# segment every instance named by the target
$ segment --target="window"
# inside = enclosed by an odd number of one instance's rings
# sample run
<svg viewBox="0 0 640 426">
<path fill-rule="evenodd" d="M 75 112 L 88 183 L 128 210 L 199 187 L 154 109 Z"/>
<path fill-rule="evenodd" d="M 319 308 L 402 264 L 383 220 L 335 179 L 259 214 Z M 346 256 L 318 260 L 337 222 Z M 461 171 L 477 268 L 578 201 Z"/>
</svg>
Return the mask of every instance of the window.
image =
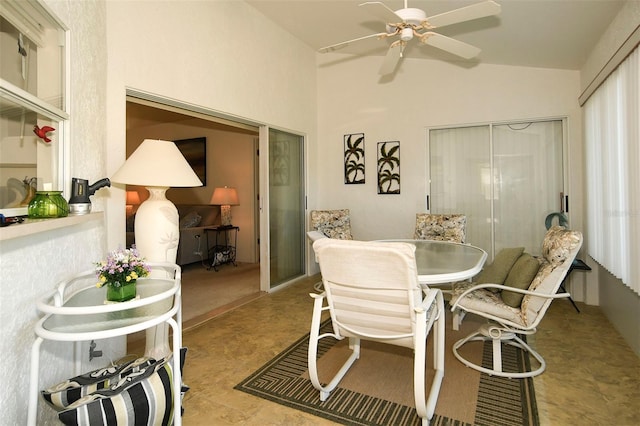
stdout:
<svg viewBox="0 0 640 426">
<path fill-rule="evenodd" d="M 594 93 L 584 105 L 587 183 L 587 215 L 588 223 L 587 246 L 589 255 L 636 293 L 640 293 L 640 200 L 640 173 L 638 169 L 640 162 L 640 125 L 638 119 L 640 115 L 640 53 L 637 47 Z"/>
<path fill-rule="evenodd" d="M 36 190 L 64 190 L 64 152 L 69 116 L 66 111 L 66 88 L 67 32 L 63 24 L 48 11 L 41 3 L 34 1 L 3 0 L 0 4 L 0 211 L 10 215 L 25 214 L 30 195 Z"/>
</svg>

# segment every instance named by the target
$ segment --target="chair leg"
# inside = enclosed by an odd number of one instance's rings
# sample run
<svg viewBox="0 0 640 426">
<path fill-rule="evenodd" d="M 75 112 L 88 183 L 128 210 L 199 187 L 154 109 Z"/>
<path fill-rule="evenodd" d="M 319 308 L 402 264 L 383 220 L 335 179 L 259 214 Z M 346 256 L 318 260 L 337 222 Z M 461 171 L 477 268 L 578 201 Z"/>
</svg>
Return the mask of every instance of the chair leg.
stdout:
<svg viewBox="0 0 640 426">
<path fill-rule="evenodd" d="M 431 327 L 433 331 L 434 367 L 434 375 L 431 387 L 427 398 L 425 394 L 425 379 L 426 375 L 425 368 L 426 346 L 428 328 L 426 320 L 426 312 L 418 313 L 416 319 L 416 334 L 425 337 L 418 342 L 414 351 L 414 393 L 417 415 L 422 418 L 422 425 L 428 425 L 433 416 L 444 375 L 445 337 L 445 316 L 442 292 L 438 292 L 432 314 L 437 316 Z"/>
<path fill-rule="evenodd" d="M 318 341 L 325 337 L 333 337 L 339 339 L 342 337 L 329 333 L 319 335 L 321 319 L 321 314 L 324 309 L 322 306 L 324 299 L 323 295 L 312 294 L 314 301 L 314 308 L 312 318 L 312 322 L 309 340 L 308 357 L 309 376 L 313 386 L 320 392 L 320 400 L 325 401 L 330 395 L 331 391 L 335 389 L 348 370 L 359 357 L 360 353 L 360 339 L 356 338 L 350 339 L 349 343 L 352 353 L 329 383 L 324 386 L 321 383 L 318 376 L 317 361 Z"/>
<path fill-rule="evenodd" d="M 477 331 L 458 341 L 453 345 L 453 352 L 455 357 L 466 366 L 481 372 L 494 376 L 513 378 L 523 378 L 536 376 L 545 371 L 546 364 L 542 356 L 513 332 L 501 330 L 488 324 L 483 326 Z M 523 372 L 504 372 L 502 361 L 502 344 L 507 344 L 518 348 L 529 353 L 541 365 L 537 368 Z M 493 362 L 493 368 L 491 369 L 476 364 L 464 358 L 458 351 L 464 344 L 474 341 L 486 342 L 492 340 Z"/>
<path fill-rule="evenodd" d="M 462 322 L 463 319 L 467 312 L 460 309 L 455 309 L 453 312 L 453 330 L 458 331 Z"/>
</svg>

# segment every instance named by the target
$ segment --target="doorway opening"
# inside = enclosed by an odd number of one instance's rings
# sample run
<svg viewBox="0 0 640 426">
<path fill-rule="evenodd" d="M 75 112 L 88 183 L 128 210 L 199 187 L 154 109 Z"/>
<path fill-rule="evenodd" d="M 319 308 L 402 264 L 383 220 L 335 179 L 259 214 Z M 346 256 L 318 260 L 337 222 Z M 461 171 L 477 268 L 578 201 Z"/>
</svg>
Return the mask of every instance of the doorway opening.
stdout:
<svg viewBox="0 0 640 426">
<path fill-rule="evenodd" d="M 260 251 L 258 243 L 260 232 L 258 197 L 259 168 L 257 149 L 259 136 L 257 127 L 149 100 L 128 96 L 126 106 L 126 151 L 129 156 L 144 139 L 181 140 L 205 138 L 205 154 L 206 180 L 201 188 L 172 188 L 167 191 L 167 197 L 177 206 L 180 217 L 180 248 L 177 263 L 183 268 L 182 279 L 183 327 L 191 326 L 264 294 L 260 292 Z M 236 249 L 236 266 L 230 264 L 219 267 L 217 271 L 210 267 L 209 248 L 214 242 L 204 229 L 220 223 L 219 206 L 211 205 L 211 198 L 215 187 L 233 186 L 238 191 L 239 205 L 231 206 L 232 224 L 239 227 Z M 136 205 L 127 202 L 127 245 L 134 243 L 133 228 Z M 127 187 L 127 192 L 135 192 L 139 197 L 132 197 L 138 204 L 146 199 L 146 189 L 137 187 Z M 183 220 L 188 215 L 201 218 L 197 224 Z"/>
</svg>

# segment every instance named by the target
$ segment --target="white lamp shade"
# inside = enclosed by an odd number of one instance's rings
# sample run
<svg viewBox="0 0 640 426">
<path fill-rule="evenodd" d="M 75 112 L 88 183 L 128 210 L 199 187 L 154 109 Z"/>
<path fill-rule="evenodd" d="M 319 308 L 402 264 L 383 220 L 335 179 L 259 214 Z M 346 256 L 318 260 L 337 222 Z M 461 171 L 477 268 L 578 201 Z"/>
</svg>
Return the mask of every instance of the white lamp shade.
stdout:
<svg viewBox="0 0 640 426">
<path fill-rule="evenodd" d="M 210 204 L 217 205 L 239 205 L 238 197 L 236 189 L 224 186 L 226 187 L 221 187 L 215 188 L 211 199 Z"/>
<path fill-rule="evenodd" d="M 111 178 L 111 182 L 135 185 L 161 187 L 191 187 L 202 186 L 202 183 L 175 144 L 170 141 L 145 139 Z"/>
</svg>

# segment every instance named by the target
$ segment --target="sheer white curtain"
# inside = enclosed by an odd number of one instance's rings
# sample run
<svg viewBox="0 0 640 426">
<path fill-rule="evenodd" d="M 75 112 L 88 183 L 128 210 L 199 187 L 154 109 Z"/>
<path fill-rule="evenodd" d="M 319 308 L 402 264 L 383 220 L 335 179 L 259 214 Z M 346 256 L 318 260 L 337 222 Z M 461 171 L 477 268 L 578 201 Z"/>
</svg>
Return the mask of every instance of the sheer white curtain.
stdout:
<svg viewBox="0 0 640 426">
<path fill-rule="evenodd" d="M 610 75 L 585 104 L 584 115 L 587 170 L 588 242 L 587 246 L 590 256 L 637 293 L 640 293 L 640 147 L 640 53 L 637 47 L 624 62 Z"/>
<path fill-rule="evenodd" d="M 563 191 L 563 120 L 549 120 L 536 122 L 521 122 L 429 130 L 430 212 L 440 214 L 460 213 L 467 215 L 466 242 L 481 247 L 489 253 L 490 259 L 503 248 L 524 246 L 528 253 L 540 254 L 542 241 L 546 232 L 545 219 L 549 213 L 560 211 L 560 195 Z"/>
</svg>

